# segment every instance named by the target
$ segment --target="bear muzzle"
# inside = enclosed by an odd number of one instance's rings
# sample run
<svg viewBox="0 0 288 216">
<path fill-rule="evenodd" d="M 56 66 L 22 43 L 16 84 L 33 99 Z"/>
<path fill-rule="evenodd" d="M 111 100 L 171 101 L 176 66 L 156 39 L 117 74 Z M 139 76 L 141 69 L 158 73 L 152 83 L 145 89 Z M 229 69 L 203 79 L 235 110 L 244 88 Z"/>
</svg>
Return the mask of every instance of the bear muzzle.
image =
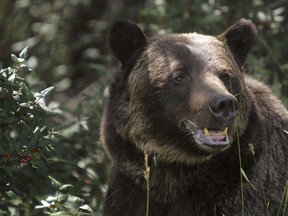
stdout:
<svg viewBox="0 0 288 216">
<path fill-rule="evenodd" d="M 186 127 L 193 135 L 196 142 L 201 149 L 207 152 L 212 153 L 216 153 L 221 152 L 229 147 L 230 143 L 228 132 L 229 131 L 229 127 L 233 125 L 236 117 L 238 113 L 238 104 L 237 100 L 234 96 L 229 94 L 223 95 L 218 95 L 211 98 L 208 104 L 209 112 L 211 120 L 210 121 L 211 123 L 207 125 L 202 128 L 197 127 L 197 126 L 193 121 L 189 120 L 184 121 Z M 211 125 L 217 125 L 217 127 L 211 127 Z"/>
</svg>

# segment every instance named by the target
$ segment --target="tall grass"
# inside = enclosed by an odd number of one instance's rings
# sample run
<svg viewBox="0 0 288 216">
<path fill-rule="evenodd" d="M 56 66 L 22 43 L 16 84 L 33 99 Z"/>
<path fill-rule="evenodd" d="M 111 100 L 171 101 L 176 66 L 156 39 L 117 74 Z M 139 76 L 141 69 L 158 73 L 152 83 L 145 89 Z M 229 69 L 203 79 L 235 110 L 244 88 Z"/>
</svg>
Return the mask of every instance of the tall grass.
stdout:
<svg viewBox="0 0 288 216">
<path fill-rule="evenodd" d="M 285 212 L 287 207 L 288 201 L 288 181 L 287 179 L 286 185 L 284 189 L 284 192 L 283 192 L 279 208 L 277 214 L 277 216 L 280 216 L 282 206 L 283 206 L 283 212 L 282 216 L 286 216 L 285 215 Z"/>
<path fill-rule="evenodd" d="M 261 179 L 259 170 L 257 164 L 255 156 L 255 152 L 254 147 L 252 143 L 249 143 L 250 152 L 252 153 L 255 166 L 257 176 L 258 176 L 261 188 L 261 192 L 264 200 L 264 203 L 266 211 L 266 214 L 267 216 L 271 215 L 269 213 L 269 202 L 266 197 L 263 183 Z"/>
<path fill-rule="evenodd" d="M 243 173 L 244 171 L 242 167 L 241 150 L 240 144 L 239 129 L 238 121 L 236 122 L 237 124 L 236 136 L 237 142 L 238 154 L 239 162 L 239 166 L 240 180 L 241 198 L 241 212 L 242 216 L 246 215 L 245 214 L 244 207 L 244 197 L 243 180 Z M 236 97 L 236 95 L 234 93 L 234 89 L 230 78 L 229 86 L 230 84 L 230 90 L 232 94 Z M 235 103 L 233 99 L 233 109 L 235 114 L 237 112 L 236 108 L 236 104 Z M 225 41 L 225 45 L 227 45 L 226 43 Z M 228 50 L 228 47 L 227 48 Z"/>
<path fill-rule="evenodd" d="M 144 175 L 146 182 L 146 214 L 144 215 L 149 216 L 149 211 L 150 195 L 150 168 L 148 162 L 148 154 L 145 153 L 145 168 Z"/>
<path fill-rule="evenodd" d="M 241 151 L 240 142 L 239 133 L 238 129 L 236 130 L 237 146 L 238 150 L 239 164 L 240 170 L 239 168 L 240 176 L 240 181 L 241 197 L 241 215 L 243 216 L 245 215 L 244 204 L 244 196 L 243 181 L 242 166 Z M 240 128 L 238 126 L 237 124 L 237 128 Z M 235 110 L 235 107 L 234 108 Z"/>
</svg>

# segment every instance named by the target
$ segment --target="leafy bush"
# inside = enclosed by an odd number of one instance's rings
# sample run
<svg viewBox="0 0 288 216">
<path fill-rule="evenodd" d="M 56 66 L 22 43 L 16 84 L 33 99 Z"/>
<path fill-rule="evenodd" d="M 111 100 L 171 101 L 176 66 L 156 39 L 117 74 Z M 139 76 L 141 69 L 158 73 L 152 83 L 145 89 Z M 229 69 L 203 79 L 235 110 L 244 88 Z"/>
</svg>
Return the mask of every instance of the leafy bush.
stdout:
<svg viewBox="0 0 288 216">
<path fill-rule="evenodd" d="M 45 98 L 53 91 L 55 87 L 48 88 L 38 93 L 33 93 L 27 86 L 27 82 L 17 74 L 20 70 L 31 74 L 31 71 L 24 63 L 27 52 L 27 48 L 20 53 L 19 59 L 14 55 L 11 56 L 14 62 L 13 66 L 1 70 L 0 75 L 0 90 L 1 94 L 0 107 L 0 167 L 1 171 L 0 180 L 2 200 L 1 205 L 2 212 L 4 209 L 8 210 L 9 205 L 16 205 L 12 203 L 16 196 L 26 197 L 26 194 L 21 193 L 27 182 L 23 182 L 23 178 L 33 177 L 33 173 L 41 169 L 43 171 L 47 170 L 47 156 L 51 150 L 51 145 L 56 134 L 55 130 L 55 126 L 50 119 L 51 115 L 58 115 L 57 110 L 52 110 L 45 105 Z"/>
<path fill-rule="evenodd" d="M 56 108 L 53 109 L 46 105 L 47 98 L 55 89 L 54 85 L 39 92 L 33 93 L 28 84 L 23 78 L 18 75 L 20 72 L 33 73 L 33 71 L 24 64 L 28 49 L 27 48 L 20 53 L 19 58 L 14 55 L 11 56 L 14 63 L 13 66 L 1 70 L 0 75 L 0 173 L 0 213 L 3 215 L 37 215 L 42 212 L 51 215 L 89 215 L 89 212 L 94 212 L 89 205 L 85 204 L 85 199 L 80 198 L 71 193 L 73 187 L 78 191 L 83 190 L 70 175 L 72 184 L 62 184 L 48 174 L 54 175 L 62 169 L 52 167 L 57 164 L 72 164 L 76 178 L 80 178 L 87 182 L 86 184 L 81 183 L 85 188 L 86 191 L 91 190 L 93 181 L 100 185 L 98 177 L 90 167 L 96 167 L 100 157 L 95 151 L 91 150 L 94 155 L 88 161 L 87 159 L 81 160 L 80 156 L 68 161 L 67 154 L 61 155 L 62 151 L 53 151 L 66 142 L 72 143 L 65 138 L 65 134 L 69 133 L 70 138 L 80 136 L 83 140 L 85 135 L 88 136 L 88 132 L 83 133 L 79 128 L 73 130 L 78 123 L 73 122 L 67 126 L 59 124 L 59 118 L 63 121 L 65 113 Z M 96 185 L 94 187 L 98 194 L 98 199 L 102 199 Z M 77 149 L 67 151 L 72 154 L 76 154 Z M 71 165 L 68 168 L 63 165 L 67 171 L 71 172 Z M 100 202 L 94 203 L 93 207 L 98 206 L 99 209 Z M 50 100 L 49 106 L 54 104 Z M 82 192 L 77 194 L 83 196 Z M 87 200 L 91 202 L 92 197 Z M 67 111 L 66 115 L 70 115 Z M 88 129 L 88 125 L 84 128 Z"/>
</svg>

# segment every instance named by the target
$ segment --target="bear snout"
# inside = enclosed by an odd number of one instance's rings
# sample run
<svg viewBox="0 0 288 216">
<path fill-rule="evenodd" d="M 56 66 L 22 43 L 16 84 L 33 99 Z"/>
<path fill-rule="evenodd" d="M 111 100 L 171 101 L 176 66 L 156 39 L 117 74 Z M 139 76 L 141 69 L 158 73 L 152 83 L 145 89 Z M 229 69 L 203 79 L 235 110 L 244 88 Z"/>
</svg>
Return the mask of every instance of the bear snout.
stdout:
<svg viewBox="0 0 288 216">
<path fill-rule="evenodd" d="M 213 97 L 210 102 L 209 105 L 209 110 L 212 117 L 220 125 L 226 126 L 230 126 L 234 121 L 237 115 L 238 111 L 238 103 L 236 98 L 232 95 L 218 95 L 220 96 Z"/>
</svg>

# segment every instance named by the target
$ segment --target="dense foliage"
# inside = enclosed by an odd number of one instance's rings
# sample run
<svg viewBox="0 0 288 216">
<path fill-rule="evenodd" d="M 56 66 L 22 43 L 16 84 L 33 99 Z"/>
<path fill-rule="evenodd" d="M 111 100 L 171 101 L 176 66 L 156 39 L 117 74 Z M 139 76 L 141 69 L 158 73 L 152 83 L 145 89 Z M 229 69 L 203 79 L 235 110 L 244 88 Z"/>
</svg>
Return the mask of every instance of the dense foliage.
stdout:
<svg viewBox="0 0 288 216">
<path fill-rule="evenodd" d="M 118 64 L 111 54 L 106 40 L 108 29 L 116 19 L 130 19 L 140 24 L 148 36 L 173 32 L 186 32 L 193 31 L 218 35 L 235 21 L 243 17 L 252 19 L 259 31 L 256 43 L 246 63 L 246 71 L 271 85 L 280 98 L 286 101 L 288 94 L 288 65 L 287 61 L 288 3 L 284 1 L 254 0 L 250 1 L 178 0 L 109 0 L 52 0 L 48 1 L 16 0 L 0 0 L 0 7 L 0 61 L 2 65 L 0 75 L 0 215 L 101 215 L 100 211 L 106 186 L 109 161 L 100 145 L 99 134 L 99 126 L 106 95 L 106 88 L 114 73 L 116 73 Z M 11 56 L 11 53 L 20 53 L 19 57 Z"/>
</svg>

